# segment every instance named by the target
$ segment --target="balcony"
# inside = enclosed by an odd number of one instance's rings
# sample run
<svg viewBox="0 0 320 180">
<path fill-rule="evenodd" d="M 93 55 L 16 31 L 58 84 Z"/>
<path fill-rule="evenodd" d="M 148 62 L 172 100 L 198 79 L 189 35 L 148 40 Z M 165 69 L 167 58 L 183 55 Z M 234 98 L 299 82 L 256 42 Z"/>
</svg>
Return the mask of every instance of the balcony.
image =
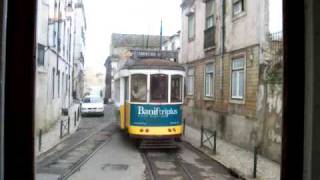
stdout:
<svg viewBox="0 0 320 180">
<path fill-rule="evenodd" d="M 215 27 L 213 27 L 215 26 L 211 27 L 205 30 L 204 33 L 204 49 L 207 49 L 213 47 L 215 44 Z"/>
</svg>

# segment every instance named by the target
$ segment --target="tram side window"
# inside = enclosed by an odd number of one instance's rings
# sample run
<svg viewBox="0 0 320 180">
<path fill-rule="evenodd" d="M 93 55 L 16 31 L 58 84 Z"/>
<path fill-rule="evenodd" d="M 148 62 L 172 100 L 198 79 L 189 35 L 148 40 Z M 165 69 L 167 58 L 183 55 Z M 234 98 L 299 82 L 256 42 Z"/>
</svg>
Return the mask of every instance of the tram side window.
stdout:
<svg viewBox="0 0 320 180">
<path fill-rule="evenodd" d="M 182 88 L 182 76 L 178 75 L 173 75 L 171 78 L 171 102 L 181 102 L 182 100 L 182 94 L 181 96 Z"/>
<path fill-rule="evenodd" d="M 168 102 L 168 76 L 163 74 L 153 74 L 155 75 L 151 75 L 151 101 L 154 102 Z"/>
<path fill-rule="evenodd" d="M 147 100 L 147 75 L 140 74 L 136 74 L 131 76 L 131 101 L 134 102 L 146 102 Z"/>
</svg>

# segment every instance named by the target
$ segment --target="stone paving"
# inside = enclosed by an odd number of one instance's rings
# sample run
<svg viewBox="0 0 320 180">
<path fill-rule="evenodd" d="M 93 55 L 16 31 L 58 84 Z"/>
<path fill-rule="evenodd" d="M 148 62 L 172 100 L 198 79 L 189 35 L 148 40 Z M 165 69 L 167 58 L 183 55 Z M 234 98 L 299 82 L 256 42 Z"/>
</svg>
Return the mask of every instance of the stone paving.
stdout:
<svg viewBox="0 0 320 180">
<path fill-rule="evenodd" d="M 231 169 L 242 177 L 250 180 L 255 178 L 252 178 L 253 164 L 253 154 L 252 152 L 231 144 L 221 139 L 217 139 L 217 153 L 213 155 L 211 150 L 207 148 L 200 148 L 200 143 L 201 135 L 200 130 L 195 129 L 187 125 L 186 124 L 185 135 L 183 136 L 183 140 L 188 142 L 195 147 L 196 147 L 229 169 Z M 263 180 L 280 180 L 280 165 L 273 161 L 267 159 L 259 155 L 258 158 L 257 175 L 256 179 Z M 36 155 L 40 155 L 53 147 L 63 140 L 69 136 L 66 136 L 62 139 L 60 139 L 60 123 L 58 122 L 47 134 L 43 134 L 42 141 L 42 147 L 40 153 L 38 150 L 38 137 L 35 138 L 35 145 Z M 74 127 L 73 118 L 73 113 L 71 113 L 70 134 L 75 131 L 78 127 L 80 120 Z"/>
<path fill-rule="evenodd" d="M 248 179 L 254 179 L 252 175 L 253 171 L 253 153 L 247 150 L 243 149 L 239 147 L 226 142 L 226 141 L 217 138 L 217 151 L 215 155 L 207 148 L 199 148 L 201 140 L 201 134 L 200 130 L 195 129 L 187 125 L 186 124 L 185 133 L 183 139 L 199 149 L 226 167 L 234 171 L 243 178 Z M 280 165 L 273 161 L 267 159 L 259 155 L 257 165 L 257 179 L 262 180 L 280 180 Z"/>
<path fill-rule="evenodd" d="M 39 140 L 38 131 L 37 134 L 35 137 L 35 155 L 36 157 L 47 151 L 56 145 L 61 142 L 69 136 L 67 135 L 62 138 L 60 138 L 60 124 L 61 120 L 67 121 L 68 117 L 69 116 L 61 116 L 60 119 L 55 124 L 47 133 L 43 134 L 42 133 L 41 142 L 41 149 L 39 152 Z M 70 120 L 70 133 L 69 135 L 73 133 L 77 130 L 78 126 L 79 125 L 81 120 L 81 116 L 80 116 L 78 121 L 76 121 L 76 126 L 74 123 L 74 112 L 77 112 L 79 107 L 79 104 L 75 104 L 70 108 L 69 112 Z"/>
</svg>

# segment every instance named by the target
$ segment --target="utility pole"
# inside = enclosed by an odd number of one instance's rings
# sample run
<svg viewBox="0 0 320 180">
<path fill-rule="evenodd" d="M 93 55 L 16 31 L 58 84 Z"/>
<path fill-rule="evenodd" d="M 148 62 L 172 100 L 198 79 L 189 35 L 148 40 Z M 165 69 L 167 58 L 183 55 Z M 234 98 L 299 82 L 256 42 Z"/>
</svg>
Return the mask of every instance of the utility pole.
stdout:
<svg viewBox="0 0 320 180">
<path fill-rule="evenodd" d="M 160 31 L 160 52 L 162 49 L 162 20 L 161 18 Z"/>
</svg>

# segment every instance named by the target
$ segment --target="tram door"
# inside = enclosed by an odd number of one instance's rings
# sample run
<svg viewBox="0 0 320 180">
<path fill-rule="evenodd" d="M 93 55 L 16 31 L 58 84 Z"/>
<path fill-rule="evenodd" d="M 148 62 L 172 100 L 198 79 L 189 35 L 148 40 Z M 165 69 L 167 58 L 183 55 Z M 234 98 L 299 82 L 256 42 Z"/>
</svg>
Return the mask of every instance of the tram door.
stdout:
<svg viewBox="0 0 320 180">
<path fill-rule="evenodd" d="M 129 119 L 128 115 L 129 117 L 128 112 L 128 108 L 129 104 L 128 106 L 129 98 L 129 84 L 128 77 L 124 78 L 125 82 L 124 85 L 125 83 L 124 90 L 125 91 L 124 94 L 125 94 L 124 97 L 124 103 L 125 101 L 124 106 L 124 124 L 125 128 L 129 126 L 127 126 L 128 117 Z"/>
</svg>

